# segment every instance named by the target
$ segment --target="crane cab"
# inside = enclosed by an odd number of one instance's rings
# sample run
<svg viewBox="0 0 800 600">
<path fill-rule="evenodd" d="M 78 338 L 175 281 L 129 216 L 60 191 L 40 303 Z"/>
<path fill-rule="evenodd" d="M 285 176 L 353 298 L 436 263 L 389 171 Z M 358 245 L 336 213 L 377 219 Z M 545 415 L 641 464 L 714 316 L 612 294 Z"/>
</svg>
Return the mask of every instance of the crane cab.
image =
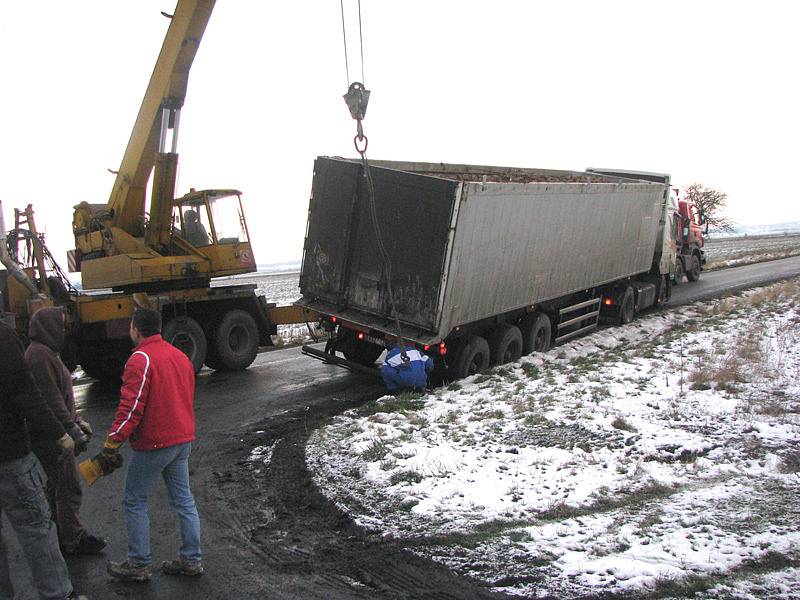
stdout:
<svg viewBox="0 0 800 600">
<path fill-rule="evenodd" d="M 211 276 L 223 276 L 255 271 L 256 266 L 251 247 L 240 191 L 236 190 L 205 190 L 197 191 L 193 190 L 173 202 L 173 240 L 178 239 L 187 244 L 195 251 L 208 258 L 211 262 L 210 268 Z"/>
</svg>

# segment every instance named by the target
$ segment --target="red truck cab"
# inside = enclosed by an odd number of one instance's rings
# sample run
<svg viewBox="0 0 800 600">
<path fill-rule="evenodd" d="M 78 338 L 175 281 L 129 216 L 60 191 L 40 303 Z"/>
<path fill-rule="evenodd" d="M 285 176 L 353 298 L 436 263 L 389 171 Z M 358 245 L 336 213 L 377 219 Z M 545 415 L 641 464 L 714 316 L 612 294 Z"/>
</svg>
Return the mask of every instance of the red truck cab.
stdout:
<svg viewBox="0 0 800 600">
<path fill-rule="evenodd" d="M 697 281 L 706 262 L 704 247 L 704 236 L 707 232 L 707 224 L 699 207 L 689 200 L 678 200 L 678 208 L 680 221 L 677 236 L 677 254 L 675 283 L 681 283 L 684 274 L 689 281 Z"/>
</svg>

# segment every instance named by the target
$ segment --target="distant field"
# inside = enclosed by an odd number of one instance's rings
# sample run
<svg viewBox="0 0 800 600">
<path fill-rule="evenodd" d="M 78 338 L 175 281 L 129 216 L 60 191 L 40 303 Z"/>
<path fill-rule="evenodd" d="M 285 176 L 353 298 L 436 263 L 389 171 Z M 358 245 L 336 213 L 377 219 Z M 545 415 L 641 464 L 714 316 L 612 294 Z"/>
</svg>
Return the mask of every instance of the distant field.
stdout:
<svg viewBox="0 0 800 600">
<path fill-rule="evenodd" d="M 800 255 L 800 234 L 791 234 L 789 235 L 778 235 L 746 236 L 731 238 L 712 239 L 706 242 L 706 249 L 708 260 L 705 270 L 713 270 L 728 267 L 767 261 L 791 256 Z"/>
</svg>

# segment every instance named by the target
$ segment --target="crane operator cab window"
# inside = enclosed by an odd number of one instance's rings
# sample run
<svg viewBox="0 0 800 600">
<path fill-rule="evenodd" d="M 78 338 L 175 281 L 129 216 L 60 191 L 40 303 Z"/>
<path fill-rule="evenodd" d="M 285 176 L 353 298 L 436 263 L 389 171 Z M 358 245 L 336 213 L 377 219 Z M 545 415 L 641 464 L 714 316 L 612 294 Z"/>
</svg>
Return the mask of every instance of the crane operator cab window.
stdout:
<svg viewBox="0 0 800 600">
<path fill-rule="evenodd" d="M 196 206 L 198 207 L 186 208 L 183 213 L 183 237 L 192 245 L 196 247 L 200 247 L 208 245 L 212 242 L 208 233 L 208 229 L 201 218 L 201 215 L 205 215 L 206 211 L 204 206 Z"/>
<path fill-rule="evenodd" d="M 243 243 L 249 241 L 240 194 L 214 195 L 208 194 L 208 205 L 213 220 L 217 244 L 230 244 Z"/>
<path fill-rule="evenodd" d="M 201 247 L 213 244 L 235 244 L 249 241 L 240 196 L 237 191 L 209 190 L 198 192 L 192 191 L 175 204 L 174 220 L 176 227 L 176 233 L 194 247 Z"/>
</svg>

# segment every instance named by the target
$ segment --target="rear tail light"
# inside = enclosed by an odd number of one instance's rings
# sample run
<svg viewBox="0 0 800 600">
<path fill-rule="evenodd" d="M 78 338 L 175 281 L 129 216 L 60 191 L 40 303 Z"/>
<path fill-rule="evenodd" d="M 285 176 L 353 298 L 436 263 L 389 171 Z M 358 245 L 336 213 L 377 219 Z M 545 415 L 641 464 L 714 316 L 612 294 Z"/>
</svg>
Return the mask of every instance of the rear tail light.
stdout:
<svg viewBox="0 0 800 600">
<path fill-rule="evenodd" d="M 613 298 L 611 297 L 606 297 L 605 299 L 604 297 L 603 304 L 606 306 L 611 306 L 615 304 L 615 302 Z"/>
<path fill-rule="evenodd" d="M 440 355 L 440 356 L 444 356 L 447 354 L 447 350 L 445 342 L 440 342 L 438 350 Z"/>
<path fill-rule="evenodd" d="M 357 332 L 356 337 L 359 340 L 363 340 L 365 336 L 366 335 L 362 332 Z"/>
<path fill-rule="evenodd" d="M 425 344 L 423 347 L 423 351 L 426 352 L 430 350 L 430 344 Z"/>
<path fill-rule="evenodd" d="M 338 317 L 332 316 L 330 319 L 332 323 L 336 323 L 338 319 L 336 318 Z"/>
</svg>

